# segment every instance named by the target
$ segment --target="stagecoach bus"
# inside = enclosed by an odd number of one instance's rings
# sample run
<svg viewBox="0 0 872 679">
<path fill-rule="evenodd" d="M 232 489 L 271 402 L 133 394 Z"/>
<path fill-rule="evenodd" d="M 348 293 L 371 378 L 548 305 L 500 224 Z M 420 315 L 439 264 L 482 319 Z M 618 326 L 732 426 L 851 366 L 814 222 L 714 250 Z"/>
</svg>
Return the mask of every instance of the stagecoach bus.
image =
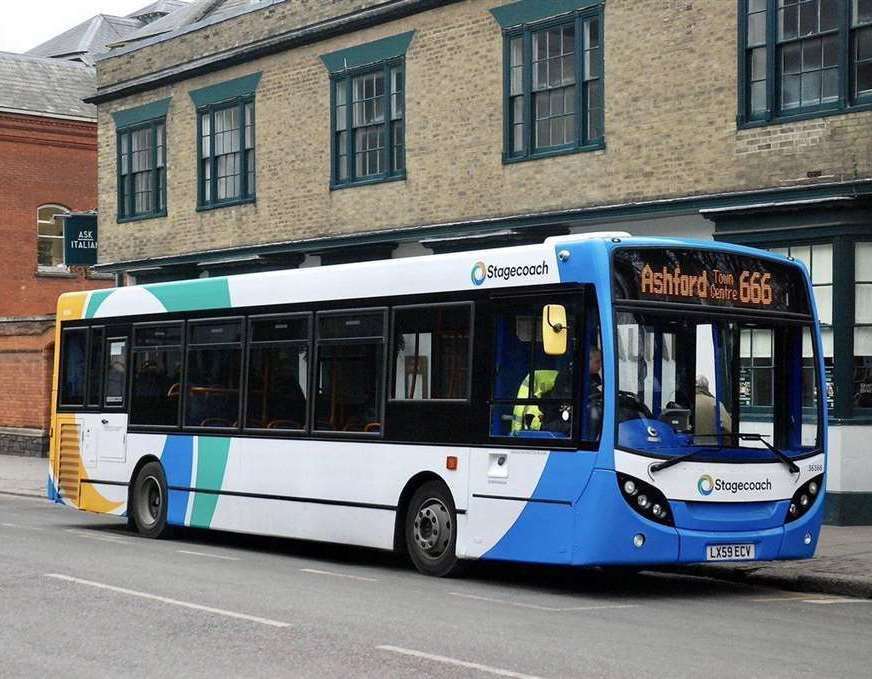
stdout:
<svg viewBox="0 0 872 679">
<path fill-rule="evenodd" d="M 719 243 L 601 233 L 551 238 L 538 245 L 201 279 L 65 294 L 59 299 L 48 493 L 53 501 L 84 510 L 123 516 L 145 537 L 159 537 L 171 526 L 190 526 L 403 551 L 426 574 L 447 576 L 468 560 L 483 559 L 574 565 L 633 565 L 803 558 L 814 554 L 822 519 L 826 453 L 821 337 L 808 273 L 800 263 L 768 252 Z"/>
</svg>

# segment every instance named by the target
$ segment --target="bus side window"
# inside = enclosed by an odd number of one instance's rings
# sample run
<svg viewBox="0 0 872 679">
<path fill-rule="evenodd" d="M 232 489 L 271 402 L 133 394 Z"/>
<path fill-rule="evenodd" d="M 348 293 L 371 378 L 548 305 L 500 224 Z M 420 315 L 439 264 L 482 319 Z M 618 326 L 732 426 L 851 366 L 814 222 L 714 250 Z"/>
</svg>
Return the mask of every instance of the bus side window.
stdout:
<svg viewBox="0 0 872 679">
<path fill-rule="evenodd" d="M 91 336 L 88 366 L 88 380 L 89 384 L 88 395 L 88 406 L 100 407 L 101 402 L 101 393 L 103 370 L 102 371 L 104 350 L 104 329 L 101 327 L 93 327 L 91 330 Z"/>
<path fill-rule="evenodd" d="M 105 407 L 118 408 L 124 406 L 127 369 L 127 355 L 126 348 L 127 342 L 126 338 L 117 338 L 110 338 L 106 341 L 107 351 L 107 365 L 105 383 L 105 394 L 104 403 Z"/>
<path fill-rule="evenodd" d="M 382 433 L 382 411 L 385 358 L 386 309 L 332 313 L 318 313 L 318 330 L 314 427 L 315 431 L 367 433 L 375 435 Z"/>
<path fill-rule="evenodd" d="M 86 352 L 88 332 L 87 328 L 79 328 L 64 331 L 62 341 L 62 372 L 60 384 L 60 405 L 69 406 L 83 406 L 85 402 L 86 368 Z"/>
</svg>

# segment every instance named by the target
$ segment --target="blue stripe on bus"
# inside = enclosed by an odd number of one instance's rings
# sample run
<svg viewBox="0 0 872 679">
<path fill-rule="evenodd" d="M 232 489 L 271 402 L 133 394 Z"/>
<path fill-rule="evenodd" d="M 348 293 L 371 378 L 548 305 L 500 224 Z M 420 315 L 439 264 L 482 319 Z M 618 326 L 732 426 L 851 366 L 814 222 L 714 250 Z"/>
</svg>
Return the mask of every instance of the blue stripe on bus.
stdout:
<svg viewBox="0 0 872 679">
<path fill-rule="evenodd" d="M 193 459 L 193 436 L 167 436 L 161 458 L 165 472 L 168 486 L 186 488 L 191 486 Z M 169 490 L 168 495 L 168 506 L 167 519 L 168 523 L 176 525 L 184 525 L 189 495 L 189 490 Z"/>
</svg>

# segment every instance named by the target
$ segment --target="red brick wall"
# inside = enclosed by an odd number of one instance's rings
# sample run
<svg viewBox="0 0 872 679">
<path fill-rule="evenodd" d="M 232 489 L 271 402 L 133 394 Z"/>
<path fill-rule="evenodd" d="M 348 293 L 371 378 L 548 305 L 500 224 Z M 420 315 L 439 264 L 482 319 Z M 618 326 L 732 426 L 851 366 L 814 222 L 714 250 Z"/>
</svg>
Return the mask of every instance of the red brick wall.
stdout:
<svg viewBox="0 0 872 679">
<path fill-rule="evenodd" d="M 47 429 L 49 424 L 49 399 L 53 358 L 54 338 L 53 322 L 4 324 L 0 328 L 0 385 L 4 385 L 0 393 L 0 427 L 10 427 Z"/>
<path fill-rule="evenodd" d="M 37 207 L 46 204 L 59 204 L 78 212 L 96 208 L 97 183 L 96 170 L 96 123 L 71 121 L 0 113 L 0 317 L 54 314 L 58 295 L 66 291 L 105 287 L 111 283 L 104 280 L 88 280 L 80 276 L 58 278 L 37 274 Z"/>
<path fill-rule="evenodd" d="M 74 211 L 95 209 L 97 189 L 96 123 L 71 121 L 0 113 L 0 318 L 54 315 L 58 296 L 67 291 L 107 287 L 112 281 L 87 279 L 79 275 L 57 277 L 37 273 L 37 208 L 46 204 L 62 205 Z M 0 427 L 48 429 L 51 376 L 53 356 L 53 323 L 44 322 L 36 324 L 0 322 Z"/>
</svg>

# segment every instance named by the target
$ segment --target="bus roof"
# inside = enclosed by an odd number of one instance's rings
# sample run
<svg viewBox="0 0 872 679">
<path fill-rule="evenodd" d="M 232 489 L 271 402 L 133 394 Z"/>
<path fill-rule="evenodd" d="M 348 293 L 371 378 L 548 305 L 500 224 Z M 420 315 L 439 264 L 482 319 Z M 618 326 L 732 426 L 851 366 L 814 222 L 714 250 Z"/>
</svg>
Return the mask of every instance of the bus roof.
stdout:
<svg viewBox="0 0 872 679">
<path fill-rule="evenodd" d="M 657 237 L 634 237 L 625 232 L 599 232 L 547 238 L 540 244 L 295 269 L 271 271 L 140 285 L 63 294 L 58 301 L 58 318 L 63 321 L 87 318 L 100 318 L 338 300 L 518 287 L 576 282 L 608 284 L 609 277 L 609 252 L 616 247 L 649 247 L 718 250 L 785 261 L 781 256 L 750 248 L 721 242 Z"/>
</svg>

